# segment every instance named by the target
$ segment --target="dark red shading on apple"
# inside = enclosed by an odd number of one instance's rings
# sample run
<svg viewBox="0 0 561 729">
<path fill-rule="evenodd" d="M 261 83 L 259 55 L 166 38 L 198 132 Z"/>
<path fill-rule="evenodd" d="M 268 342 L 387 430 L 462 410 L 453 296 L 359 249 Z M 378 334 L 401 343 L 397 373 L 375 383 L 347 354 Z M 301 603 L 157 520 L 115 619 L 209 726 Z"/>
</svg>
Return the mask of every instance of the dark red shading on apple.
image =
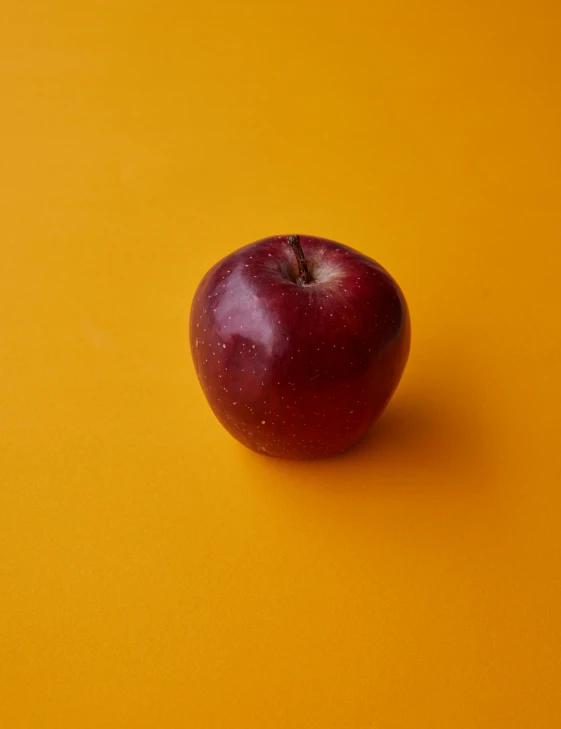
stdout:
<svg viewBox="0 0 561 729">
<path fill-rule="evenodd" d="M 221 424 L 240 442 L 258 452 L 283 458 L 320 458 L 342 452 L 358 441 L 385 409 L 400 380 L 407 361 L 410 345 L 410 321 L 406 301 L 398 285 L 379 264 L 349 247 L 318 237 L 284 235 L 267 238 L 239 249 L 212 267 L 202 280 L 193 299 L 190 321 L 190 342 L 196 372 L 208 402 Z"/>
</svg>

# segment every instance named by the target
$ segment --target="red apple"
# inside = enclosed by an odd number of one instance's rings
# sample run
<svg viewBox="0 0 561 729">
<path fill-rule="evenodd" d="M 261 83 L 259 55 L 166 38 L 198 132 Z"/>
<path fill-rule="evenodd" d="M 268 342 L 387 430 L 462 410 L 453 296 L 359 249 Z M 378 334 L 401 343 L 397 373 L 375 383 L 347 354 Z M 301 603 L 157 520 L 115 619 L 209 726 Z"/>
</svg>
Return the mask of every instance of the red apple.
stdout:
<svg viewBox="0 0 561 729">
<path fill-rule="evenodd" d="M 240 442 L 257 452 L 285 458 L 319 458 L 342 452 L 359 440 L 384 410 L 401 378 L 410 349 L 410 320 L 406 302 L 398 285 L 377 262 L 349 247 L 318 237 L 281 235 L 267 238 L 239 249 L 213 266 L 199 285 L 192 304 L 190 322 L 191 349 L 197 375 L 211 407 L 221 424 Z"/>
</svg>

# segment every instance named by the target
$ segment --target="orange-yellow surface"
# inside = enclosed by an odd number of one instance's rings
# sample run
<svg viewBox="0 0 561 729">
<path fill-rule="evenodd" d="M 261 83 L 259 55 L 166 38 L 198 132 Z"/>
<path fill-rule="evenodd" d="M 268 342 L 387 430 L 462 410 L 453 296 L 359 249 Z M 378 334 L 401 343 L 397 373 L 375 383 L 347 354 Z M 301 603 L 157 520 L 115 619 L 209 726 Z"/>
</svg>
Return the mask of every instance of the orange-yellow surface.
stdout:
<svg viewBox="0 0 561 729">
<path fill-rule="evenodd" d="M 4 729 L 553 729 L 561 727 L 560 209 L 561 97 L 560 5 L 556 2 L 304 1 L 185 2 L 166 0 L 20 0 L 3 5 L 0 42 L 0 723 Z M 408 298 L 413 322 L 412 355 L 402 385 L 380 426 L 352 453 L 328 462 L 286 463 L 255 455 L 234 442 L 213 418 L 196 381 L 188 349 L 188 311 L 193 290 L 206 269 L 237 246 L 280 232 L 310 233 L 339 240 L 376 258 L 398 279 Z"/>
</svg>

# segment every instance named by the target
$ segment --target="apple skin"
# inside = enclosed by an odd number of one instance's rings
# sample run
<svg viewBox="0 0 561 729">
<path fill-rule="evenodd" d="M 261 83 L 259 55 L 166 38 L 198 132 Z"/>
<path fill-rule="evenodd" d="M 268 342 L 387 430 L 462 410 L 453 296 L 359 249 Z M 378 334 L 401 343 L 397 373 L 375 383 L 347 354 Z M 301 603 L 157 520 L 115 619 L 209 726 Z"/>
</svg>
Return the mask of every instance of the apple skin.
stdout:
<svg viewBox="0 0 561 729">
<path fill-rule="evenodd" d="M 299 459 L 327 457 L 344 451 L 358 441 L 385 409 L 400 380 L 408 358 L 410 346 L 410 317 L 405 299 L 396 282 L 377 262 L 353 249 L 326 239 L 303 235 L 298 237 L 313 281 L 301 284 L 298 260 L 287 234 L 266 238 L 235 251 L 213 266 L 201 281 L 193 299 L 190 318 L 190 344 L 196 372 L 205 395 L 216 417 L 233 437 L 252 450 L 277 457 Z"/>
</svg>

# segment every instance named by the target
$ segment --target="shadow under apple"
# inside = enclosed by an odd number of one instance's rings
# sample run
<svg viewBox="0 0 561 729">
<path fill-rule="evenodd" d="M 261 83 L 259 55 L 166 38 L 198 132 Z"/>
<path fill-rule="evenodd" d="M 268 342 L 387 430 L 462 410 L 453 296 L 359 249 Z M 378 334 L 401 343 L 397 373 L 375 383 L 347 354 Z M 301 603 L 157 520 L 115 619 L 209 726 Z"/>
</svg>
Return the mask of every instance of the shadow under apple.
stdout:
<svg viewBox="0 0 561 729">
<path fill-rule="evenodd" d="M 477 392 L 471 390 L 469 380 L 460 376 L 455 380 L 453 375 L 446 377 L 434 377 L 429 384 L 421 379 L 409 380 L 398 391 L 382 416 L 356 445 L 344 453 L 324 460 L 310 461 L 289 461 L 264 457 L 248 452 L 248 456 L 264 475 L 266 471 L 274 478 L 280 476 L 288 489 L 294 488 L 351 491 L 355 493 L 363 491 L 408 490 L 428 492 L 443 491 L 475 493 L 485 488 L 490 479 L 493 466 L 489 429 L 485 421 L 485 410 L 478 402 Z"/>
</svg>

